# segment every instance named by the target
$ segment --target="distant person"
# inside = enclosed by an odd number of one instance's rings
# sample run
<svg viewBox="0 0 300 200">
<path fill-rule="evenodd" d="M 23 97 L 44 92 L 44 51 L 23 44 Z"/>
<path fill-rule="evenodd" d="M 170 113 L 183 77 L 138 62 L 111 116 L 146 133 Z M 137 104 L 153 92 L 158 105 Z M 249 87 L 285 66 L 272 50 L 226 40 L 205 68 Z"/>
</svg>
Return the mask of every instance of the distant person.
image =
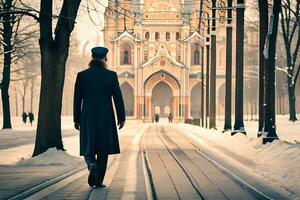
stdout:
<svg viewBox="0 0 300 200">
<path fill-rule="evenodd" d="M 23 112 L 22 115 L 22 120 L 25 125 L 27 122 L 27 118 L 28 116 L 26 112 Z"/>
<path fill-rule="evenodd" d="M 31 112 L 29 112 L 28 115 L 31 126 L 32 126 L 34 119 L 34 114 Z"/>
<path fill-rule="evenodd" d="M 159 114 L 156 113 L 155 116 L 155 122 L 158 123 L 159 121 Z"/>
<path fill-rule="evenodd" d="M 108 49 L 103 47 L 96 47 L 91 50 L 92 54 L 92 59 L 89 64 L 89 68 L 78 73 L 76 79 L 74 95 L 74 125 L 76 129 L 80 131 L 80 155 L 84 156 L 88 168 L 90 172 L 88 179 L 88 184 L 92 187 L 104 187 L 103 182 L 106 171 L 108 155 L 113 154 L 119 154 L 120 152 L 117 129 L 115 120 L 115 116 L 112 103 L 112 96 L 117 113 L 117 122 L 119 129 L 123 128 L 125 121 L 125 111 L 124 104 L 116 72 L 107 69 L 107 57 Z"/>
<path fill-rule="evenodd" d="M 169 113 L 168 117 L 169 123 L 172 123 L 173 121 L 173 114 L 171 113 Z"/>
</svg>

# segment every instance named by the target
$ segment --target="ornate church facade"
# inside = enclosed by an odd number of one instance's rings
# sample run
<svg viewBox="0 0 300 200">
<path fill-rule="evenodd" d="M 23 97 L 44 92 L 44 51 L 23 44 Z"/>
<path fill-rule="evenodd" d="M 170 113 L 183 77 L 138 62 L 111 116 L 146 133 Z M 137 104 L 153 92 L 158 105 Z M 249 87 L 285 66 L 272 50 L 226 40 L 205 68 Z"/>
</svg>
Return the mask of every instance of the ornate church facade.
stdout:
<svg viewBox="0 0 300 200">
<path fill-rule="evenodd" d="M 201 47 L 205 48 L 205 39 L 198 32 L 198 10 L 200 1 L 188 0 L 134 0 L 128 1 L 123 0 L 119 1 L 110 1 L 105 13 L 104 36 L 104 45 L 109 48 L 108 61 L 109 67 L 118 72 L 120 84 L 126 106 L 126 112 L 127 116 L 137 119 L 142 119 L 146 121 L 151 121 L 155 113 L 159 114 L 162 117 L 166 117 L 172 112 L 175 121 L 180 121 L 186 119 L 200 117 L 201 69 L 203 62 L 201 52 Z M 217 73 L 223 75 L 217 75 L 217 91 L 224 83 L 225 53 L 224 55 L 225 41 L 223 45 L 217 47 L 223 50 L 218 53 L 217 66 L 218 68 Z"/>
</svg>

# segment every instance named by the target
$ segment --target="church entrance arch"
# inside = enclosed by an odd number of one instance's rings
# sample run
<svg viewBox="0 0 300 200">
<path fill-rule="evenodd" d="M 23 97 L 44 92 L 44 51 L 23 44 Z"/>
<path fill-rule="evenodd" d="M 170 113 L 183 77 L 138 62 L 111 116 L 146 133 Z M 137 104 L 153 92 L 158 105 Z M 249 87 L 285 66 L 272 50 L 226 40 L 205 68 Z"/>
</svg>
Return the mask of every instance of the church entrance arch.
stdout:
<svg viewBox="0 0 300 200">
<path fill-rule="evenodd" d="M 157 84 L 156 84 L 154 88 L 153 88 L 151 101 L 152 107 L 152 113 L 157 114 L 161 117 L 168 117 L 169 113 L 172 112 L 173 108 L 173 94 L 172 90 L 169 85 L 162 81 Z"/>
<path fill-rule="evenodd" d="M 180 86 L 178 80 L 173 76 L 169 73 L 161 70 L 153 74 L 146 79 L 144 83 L 145 99 L 145 115 L 147 122 L 154 118 L 155 113 L 159 114 L 161 118 L 162 117 L 167 117 L 172 112 L 174 119 L 179 119 L 180 91 Z"/>
</svg>

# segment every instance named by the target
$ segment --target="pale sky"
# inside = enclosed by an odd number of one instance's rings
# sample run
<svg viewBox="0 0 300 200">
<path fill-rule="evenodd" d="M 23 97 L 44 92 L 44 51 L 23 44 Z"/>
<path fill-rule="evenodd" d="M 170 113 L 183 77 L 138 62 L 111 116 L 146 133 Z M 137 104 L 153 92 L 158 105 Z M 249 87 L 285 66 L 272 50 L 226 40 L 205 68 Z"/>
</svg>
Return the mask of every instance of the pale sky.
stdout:
<svg viewBox="0 0 300 200">
<path fill-rule="evenodd" d="M 98 3 L 94 0 L 90 0 L 90 1 L 94 3 L 95 9 L 94 8 L 90 3 L 88 5 L 87 2 L 88 0 L 83 0 L 77 18 L 77 23 L 75 27 L 75 31 L 80 42 L 80 47 L 83 51 L 87 52 L 93 47 L 97 45 L 103 45 L 103 35 L 101 31 L 103 29 L 104 19 L 105 6 L 107 5 L 107 0 L 99 0 L 100 3 Z M 87 9 L 89 5 L 90 10 L 89 14 Z M 93 19 L 94 23 L 92 22 L 91 18 Z"/>
<path fill-rule="evenodd" d="M 78 39 L 80 43 L 80 49 L 83 49 L 85 45 L 88 52 L 92 46 L 103 44 L 103 39 L 101 31 L 103 28 L 104 18 L 105 6 L 107 6 L 107 0 L 82 0 L 80 6 L 76 21 L 75 30 L 74 28 L 73 34 L 76 34 Z M 23 0 L 22 2 L 30 7 L 40 11 L 40 0 Z M 53 15 L 59 15 L 60 10 L 63 2 L 63 0 L 54 0 L 53 7 Z M 53 29 L 56 24 L 56 20 L 53 20 Z M 91 22 L 90 15 L 95 23 Z"/>
</svg>

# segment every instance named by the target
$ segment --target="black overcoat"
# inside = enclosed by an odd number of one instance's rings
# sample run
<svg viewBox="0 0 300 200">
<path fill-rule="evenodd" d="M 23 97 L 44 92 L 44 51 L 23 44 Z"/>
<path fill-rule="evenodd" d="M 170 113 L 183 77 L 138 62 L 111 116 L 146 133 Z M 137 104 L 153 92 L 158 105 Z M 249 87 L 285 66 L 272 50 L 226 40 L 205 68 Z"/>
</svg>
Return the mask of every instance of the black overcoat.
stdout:
<svg viewBox="0 0 300 200">
<path fill-rule="evenodd" d="M 80 123 L 80 155 L 97 154 L 103 155 L 104 154 L 115 154 L 120 153 L 117 128 L 115 118 L 112 100 L 113 99 L 117 113 L 118 122 L 122 122 L 125 121 L 125 113 L 124 104 L 116 72 L 111 71 L 105 68 L 104 64 L 100 64 L 98 63 L 83 71 L 78 73 L 76 79 L 74 95 L 74 123 Z"/>
</svg>

